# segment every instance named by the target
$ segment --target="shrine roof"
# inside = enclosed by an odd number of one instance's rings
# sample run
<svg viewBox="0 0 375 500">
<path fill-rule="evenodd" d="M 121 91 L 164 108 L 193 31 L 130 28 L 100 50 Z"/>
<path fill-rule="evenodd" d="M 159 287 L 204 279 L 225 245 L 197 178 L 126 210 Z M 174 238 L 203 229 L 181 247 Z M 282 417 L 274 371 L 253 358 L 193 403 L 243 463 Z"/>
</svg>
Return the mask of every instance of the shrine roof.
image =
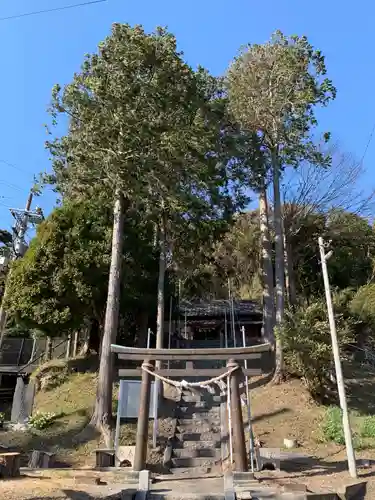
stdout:
<svg viewBox="0 0 375 500">
<path fill-rule="evenodd" d="M 191 300 L 193 301 L 184 300 L 180 302 L 179 313 L 188 317 L 221 317 L 227 315 L 228 317 L 231 313 L 231 303 L 227 300 L 217 300 L 207 301 Z M 233 301 L 234 316 L 257 316 L 262 315 L 262 311 L 260 302 L 253 300 L 237 300 Z"/>
</svg>

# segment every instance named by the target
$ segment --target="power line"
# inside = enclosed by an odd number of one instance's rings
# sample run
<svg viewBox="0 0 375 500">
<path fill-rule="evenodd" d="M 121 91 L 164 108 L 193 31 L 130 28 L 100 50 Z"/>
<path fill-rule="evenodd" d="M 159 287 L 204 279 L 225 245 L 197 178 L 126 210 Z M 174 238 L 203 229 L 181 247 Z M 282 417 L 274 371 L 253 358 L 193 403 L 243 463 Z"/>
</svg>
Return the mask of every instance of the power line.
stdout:
<svg viewBox="0 0 375 500">
<path fill-rule="evenodd" d="M 360 166 L 363 162 L 369 147 L 373 137 L 375 130 L 375 123 L 374 123 L 367 143 L 361 159 L 360 164 Z"/>
<path fill-rule="evenodd" d="M 27 170 L 22 169 L 16 165 L 7 161 L 3 159 L 0 159 L 0 163 L 2 163 L 11 167 L 21 172 L 26 174 L 31 175 L 30 172 L 25 171 Z"/>
<path fill-rule="evenodd" d="M 46 9 L 38 11 L 34 11 L 26 13 L 15 15 L 0 18 L 0 21 L 2 21 L 20 18 L 25 17 L 47 13 L 59 11 L 76 8 L 93 4 L 103 3 L 107 1 L 108 0 L 93 0 L 85 2 L 82 3 L 65 6 L 50 9 Z"/>
<path fill-rule="evenodd" d="M 0 179 L 0 185 L 3 185 L 10 188 L 24 193 L 25 189 L 20 187 L 16 185 Z"/>
</svg>

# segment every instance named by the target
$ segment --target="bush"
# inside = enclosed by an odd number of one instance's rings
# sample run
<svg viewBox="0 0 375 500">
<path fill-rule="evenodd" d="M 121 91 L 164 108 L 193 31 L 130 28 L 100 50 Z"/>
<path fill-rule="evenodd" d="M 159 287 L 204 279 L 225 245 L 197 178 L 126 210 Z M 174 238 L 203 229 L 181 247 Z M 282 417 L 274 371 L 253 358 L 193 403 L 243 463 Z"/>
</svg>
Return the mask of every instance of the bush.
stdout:
<svg viewBox="0 0 375 500">
<path fill-rule="evenodd" d="M 56 419 L 60 416 L 55 413 L 51 412 L 36 412 L 35 414 L 28 418 L 28 425 L 33 428 L 39 430 L 45 429 L 51 426 Z"/>
<path fill-rule="evenodd" d="M 364 420 L 361 427 L 360 432 L 361 437 L 366 438 L 375 438 L 375 416 L 369 416 L 364 419 Z"/>
<path fill-rule="evenodd" d="M 333 373 L 333 360 L 329 325 L 326 305 L 323 300 L 318 300 L 308 305 L 304 304 L 292 311 L 286 311 L 285 319 L 282 329 L 277 333 L 281 338 L 284 348 L 286 368 L 289 374 L 301 378 L 304 382 L 313 398 L 320 402 L 331 401 L 336 390 L 335 385 L 331 380 L 331 373 Z M 342 357 L 345 355 L 345 351 L 355 339 L 357 327 L 357 320 L 349 314 L 347 306 L 350 296 L 341 294 L 335 296 L 335 316 L 337 333 Z"/>
<path fill-rule="evenodd" d="M 324 441 L 329 442 L 333 442 L 340 445 L 345 445 L 345 440 L 342 422 L 342 412 L 340 408 L 336 406 L 332 406 L 327 408 L 324 419 L 322 423 L 321 428 L 322 434 Z"/>
</svg>

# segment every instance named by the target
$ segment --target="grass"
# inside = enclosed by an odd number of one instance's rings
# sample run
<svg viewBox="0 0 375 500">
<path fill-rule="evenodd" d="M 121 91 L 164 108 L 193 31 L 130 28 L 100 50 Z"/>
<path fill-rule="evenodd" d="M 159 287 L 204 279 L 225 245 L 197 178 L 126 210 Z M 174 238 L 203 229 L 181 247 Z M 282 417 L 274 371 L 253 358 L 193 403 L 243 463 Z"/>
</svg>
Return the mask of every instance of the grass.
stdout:
<svg viewBox="0 0 375 500">
<path fill-rule="evenodd" d="M 375 448 L 375 415 L 364 415 L 356 411 L 350 411 L 349 416 L 352 432 L 353 445 L 356 450 L 363 449 Z M 321 434 L 321 440 L 324 442 L 332 442 L 338 445 L 345 445 L 345 439 L 342 418 L 342 412 L 340 408 L 336 406 L 332 406 L 327 408 L 321 422 L 320 428 Z"/>
</svg>

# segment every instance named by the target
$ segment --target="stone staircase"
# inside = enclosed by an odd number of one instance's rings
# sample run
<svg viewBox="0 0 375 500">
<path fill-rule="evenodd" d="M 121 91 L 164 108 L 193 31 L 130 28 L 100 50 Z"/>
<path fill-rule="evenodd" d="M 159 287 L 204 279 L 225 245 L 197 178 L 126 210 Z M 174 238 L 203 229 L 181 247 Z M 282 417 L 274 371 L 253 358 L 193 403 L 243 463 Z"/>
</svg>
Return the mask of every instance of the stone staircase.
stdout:
<svg viewBox="0 0 375 500">
<path fill-rule="evenodd" d="M 220 406 L 221 398 L 218 391 L 214 394 L 210 394 L 207 389 L 193 391 L 183 391 L 175 412 L 176 424 L 176 430 L 172 446 L 172 453 L 170 467 L 170 473 L 189 477 L 207 474 L 221 474 L 221 433 Z M 206 360 L 202 361 L 194 361 L 193 366 L 197 373 L 196 377 L 188 379 L 192 382 L 204 380 L 199 375 L 199 370 L 218 367 L 223 365 L 221 361 Z M 190 345 L 193 349 L 220 347 L 220 340 L 195 341 Z"/>
<path fill-rule="evenodd" d="M 221 448 L 220 396 L 203 392 L 198 394 L 193 394 L 190 392 L 183 392 L 175 414 L 176 422 L 176 431 L 172 446 L 172 455 L 170 467 L 170 471 L 174 474 L 194 476 L 193 475 L 211 474 L 221 470 Z"/>
</svg>

